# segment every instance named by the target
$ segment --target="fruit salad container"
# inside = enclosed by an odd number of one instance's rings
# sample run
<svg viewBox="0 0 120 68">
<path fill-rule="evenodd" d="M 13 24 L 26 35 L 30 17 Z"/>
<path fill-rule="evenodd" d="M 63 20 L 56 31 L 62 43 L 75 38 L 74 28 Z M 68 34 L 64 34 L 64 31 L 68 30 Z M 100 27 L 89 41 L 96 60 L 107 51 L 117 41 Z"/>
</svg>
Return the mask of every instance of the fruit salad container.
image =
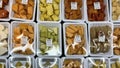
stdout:
<svg viewBox="0 0 120 68">
<path fill-rule="evenodd" d="M 120 31 L 119 28 L 120 30 L 120 24 L 114 24 L 113 27 L 114 25 L 113 30 L 113 56 L 120 56 L 120 51 L 119 53 L 120 49 L 120 44 L 119 41 L 120 43 L 119 36 L 120 32 L 119 34 Z"/>
<path fill-rule="evenodd" d="M 110 3 L 110 21 L 116 23 L 116 22 L 120 22 L 120 1 L 118 0 L 110 0 L 109 5 Z"/>
<path fill-rule="evenodd" d="M 109 15 L 108 4 L 108 0 L 96 0 L 98 1 L 92 0 L 86 0 L 86 10 L 85 8 L 86 12 L 86 21 L 88 21 L 88 23 L 92 22 L 97 23 L 95 22 L 100 22 L 109 21 Z"/>
<path fill-rule="evenodd" d="M 60 63 L 60 59 L 59 58 L 51 57 L 39 57 L 41 58 L 37 58 L 36 61 L 36 68 L 48 68 L 46 67 L 55 68 L 61 68 Z"/>
<path fill-rule="evenodd" d="M 67 22 L 63 24 L 63 28 L 64 38 L 64 49 L 65 51 L 64 52 L 66 56 L 78 56 L 83 57 L 88 55 L 88 50 L 87 35 L 87 27 L 85 23 L 79 23 L 73 22 L 75 23 L 71 22 L 73 23 L 67 23 Z"/>
<path fill-rule="evenodd" d="M 34 68 L 34 59 L 30 57 L 16 56 L 12 57 L 10 57 L 9 60 L 9 68 Z"/>
<path fill-rule="evenodd" d="M 8 63 L 6 58 L 2 57 L 0 57 L 0 68 L 8 68 Z"/>
<path fill-rule="evenodd" d="M 85 0 L 62 0 L 62 20 L 65 21 L 85 21 Z"/>
<path fill-rule="evenodd" d="M 3 21 L 9 21 L 10 19 L 10 2 L 11 4 L 10 0 L 1 0 L 0 3 L 0 20 Z"/>
<path fill-rule="evenodd" d="M 112 44 L 113 39 L 112 41 L 113 37 L 112 39 L 113 35 L 112 36 L 113 32 L 113 24 L 111 23 L 99 22 L 97 23 L 89 23 L 89 29 L 88 27 L 89 31 L 88 29 L 89 33 L 89 52 L 90 56 L 110 56 L 108 57 L 112 56 L 112 51 L 113 53 L 112 46 L 113 42 Z"/>
<path fill-rule="evenodd" d="M 49 23 L 50 22 L 57 23 L 61 22 L 61 9 L 62 11 L 61 5 L 61 1 L 63 0 L 38 0 L 37 5 L 37 21 L 40 22 Z"/>
<path fill-rule="evenodd" d="M 13 21 L 11 25 L 11 46 L 10 53 L 11 55 L 15 55 L 30 56 L 34 56 L 35 54 L 35 52 L 36 48 L 35 50 L 36 44 L 36 24 L 32 22 L 25 22 L 17 21 Z"/>
<path fill-rule="evenodd" d="M 9 22 L 0 22 L 0 57 L 8 57 L 9 53 L 10 43 L 10 26 Z"/>
<path fill-rule="evenodd" d="M 62 67 L 60 68 L 86 68 L 86 66 L 84 66 L 85 62 L 84 63 L 84 58 L 76 57 L 63 57 L 61 61 L 61 65 Z"/>
<path fill-rule="evenodd" d="M 40 56 L 61 56 L 62 52 L 62 48 L 61 50 L 62 47 L 61 42 L 62 44 L 61 38 L 62 40 L 61 35 L 61 24 L 59 23 L 38 23 L 37 26 L 37 55 Z"/>
<path fill-rule="evenodd" d="M 86 65 L 85 63 L 86 68 L 109 68 L 109 59 L 105 57 L 88 57 L 86 60 Z"/>
<path fill-rule="evenodd" d="M 36 4 L 36 0 L 11 0 L 10 8 L 11 6 L 10 13 L 10 18 L 14 20 L 27 21 L 34 21 L 35 20 L 35 16 Z"/>
<path fill-rule="evenodd" d="M 118 57 L 111 57 L 109 60 L 109 68 L 120 68 L 120 58 Z"/>
</svg>

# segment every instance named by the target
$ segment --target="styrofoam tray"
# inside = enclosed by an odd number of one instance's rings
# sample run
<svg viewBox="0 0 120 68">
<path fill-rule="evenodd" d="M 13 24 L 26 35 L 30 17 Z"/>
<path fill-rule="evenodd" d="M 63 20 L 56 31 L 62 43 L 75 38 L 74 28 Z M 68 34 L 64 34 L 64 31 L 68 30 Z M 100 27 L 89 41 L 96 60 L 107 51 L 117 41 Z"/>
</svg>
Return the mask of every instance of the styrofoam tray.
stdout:
<svg viewBox="0 0 120 68">
<path fill-rule="evenodd" d="M 87 37 L 88 39 L 87 34 L 87 25 L 84 23 L 77 23 L 79 22 L 75 23 L 77 22 L 71 23 L 66 22 L 66 23 L 63 24 L 63 31 L 64 35 L 63 33 L 64 37 L 64 54 L 67 56 L 78 56 L 83 57 L 88 55 L 88 52 L 87 51 L 89 50 L 88 48 L 88 44 L 87 41 L 88 43 Z M 86 50 L 86 53 L 85 55 L 68 55 L 66 50 L 67 46 L 66 39 L 66 32 L 65 34 L 66 30 L 66 27 L 71 24 L 76 25 L 78 25 L 82 26 L 80 25 L 84 26 L 84 32 L 85 36 L 84 34 L 85 38 L 86 41 L 84 46 Z"/>
<path fill-rule="evenodd" d="M 13 17 L 14 13 L 12 10 L 12 6 L 15 2 L 15 0 L 11 0 L 10 5 L 11 9 L 10 7 L 10 19 L 23 21 L 30 21 L 28 22 L 33 21 L 34 21 L 35 17 L 36 5 L 36 0 L 34 0 L 34 7 L 33 16 L 31 20 L 27 19 L 25 19 L 17 18 Z"/>
<path fill-rule="evenodd" d="M 92 56 L 110 56 L 108 57 L 112 56 L 113 52 L 113 48 L 112 50 L 113 46 L 111 45 L 113 44 L 112 40 L 113 42 L 113 36 L 112 38 L 113 34 L 112 36 L 113 32 L 113 24 L 108 22 L 109 23 L 105 22 L 107 23 L 103 22 L 100 22 L 96 23 L 89 23 L 88 30 L 89 34 L 89 55 Z M 111 37 L 110 41 L 112 42 L 109 42 L 111 47 L 110 48 L 109 52 L 103 54 L 103 53 L 92 54 L 90 51 L 90 48 L 91 44 L 90 46 L 91 41 L 90 40 L 91 40 L 90 35 L 90 28 L 94 26 L 106 26 L 106 25 L 110 27 L 111 27 L 112 32 L 111 33 Z"/>
<path fill-rule="evenodd" d="M 60 61 L 60 59 L 59 58 L 51 57 L 38 57 L 36 60 L 36 68 L 45 68 L 43 67 L 39 67 L 48 60 L 50 60 L 50 61 L 52 64 L 53 67 L 56 63 L 58 66 L 58 68 L 61 68 Z M 39 62 L 42 61 L 41 63 Z"/>
<path fill-rule="evenodd" d="M 11 24 L 11 42 L 10 40 L 11 44 L 10 51 L 10 55 L 14 55 L 19 56 L 17 55 L 26 56 L 35 56 L 36 44 L 36 23 L 32 22 L 27 22 L 17 21 L 13 21 Z M 25 55 L 21 54 L 11 53 L 12 50 L 14 45 L 12 41 L 13 37 L 13 29 L 19 25 L 21 23 L 26 23 L 32 25 L 34 29 L 34 38 L 33 45 L 34 53 L 31 55 Z"/>
<path fill-rule="evenodd" d="M 29 57 L 19 56 L 13 56 L 15 57 L 10 57 L 9 60 L 9 68 L 16 68 L 15 65 L 17 62 L 21 62 L 24 66 L 26 62 L 29 62 L 32 68 L 34 68 L 34 59 Z"/>
<path fill-rule="evenodd" d="M 40 56 L 61 56 L 62 52 L 62 42 L 61 39 L 62 41 L 61 32 L 61 24 L 59 23 L 37 23 L 37 55 Z M 39 29 L 40 25 L 42 25 L 48 27 L 58 27 L 59 31 L 59 36 L 58 34 L 59 38 L 59 50 L 60 54 L 58 55 L 41 55 L 40 52 L 39 48 L 40 40 L 39 42 L 40 34 L 40 29 L 39 31 L 40 27 Z"/>
<path fill-rule="evenodd" d="M 37 21 L 41 23 L 41 22 L 44 23 L 51 23 L 49 22 L 56 23 L 60 23 L 61 21 L 61 17 L 62 19 L 61 14 L 62 14 L 61 9 L 62 11 L 61 2 L 63 0 L 60 0 L 59 6 L 60 8 L 59 12 L 60 11 L 59 17 L 59 21 L 41 21 L 40 18 L 40 13 L 41 15 L 39 5 L 40 4 L 40 0 L 37 0 Z"/>
<path fill-rule="evenodd" d="M 80 21 L 85 21 L 86 16 L 85 16 L 85 8 L 86 8 L 85 6 L 86 6 L 85 2 L 86 2 L 86 0 L 82 0 L 82 8 L 80 8 L 81 14 L 82 14 L 82 19 L 77 19 L 77 20 L 70 20 L 70 19 L 67 19 L 65 18 L 65 10 L 64 9 L 65 9 L 65 5 L 64 5 L 64 2 L 65 0 L 62 0 L 62 19 L 63 21 L 77 21 L 80 22 Z M 81 23 L 82 23 L 82 22 Z"/>
<path fill-rule="evenodd" d="M 8 50 L 7 54 L 3 55 L 0 56 L 3 57 L 8 57 L 9 56 L 10 46 L 9 47 L 10 43 L 10 33 L 11 29 L 10 31 L 10 26 L 9 22 L 0 22 L 0 24 L 8 28 L 8 45 L 7 46 Z"/>
<path fill-rule="evenodd" d="M 109 12 L 108 7 L 109 9 L 108 5 L 109 7 L 108 2 L 108 0 L 103 0 L 105 5 L 106 5 L 105 14 L 106 14 L 105 21 L 107 21 L 108 23 L 109 19 Z M 87 15 L 85 15 L 87 23 L 94 22 L 94 23 L 99 22 L 105 22 L 103 21 L 89 21 L 88 19 L 87 6 L 87 0 L 84 1 L 86 1 L 85 4 L 86 2 L 85 10 L 85 14 Z"/>
</svg>

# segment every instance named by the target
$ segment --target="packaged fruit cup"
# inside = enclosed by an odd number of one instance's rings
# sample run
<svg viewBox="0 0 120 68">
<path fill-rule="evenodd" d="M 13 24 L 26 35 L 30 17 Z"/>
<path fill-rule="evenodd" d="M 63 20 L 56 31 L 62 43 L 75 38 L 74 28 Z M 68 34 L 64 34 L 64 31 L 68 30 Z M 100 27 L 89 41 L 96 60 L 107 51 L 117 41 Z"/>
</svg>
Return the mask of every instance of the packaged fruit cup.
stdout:
<svg viewBox="0 0 120 68">
<path fill-rule="evenodd" d="M 11 0 L 11 3 L 10 8 L 11 6 L 10 13 L 10 18 L 14 20 L 28 21 L 34 21 L 35 17 L 36 4 L 36 0 Z"/>
<path fill-rule="evenodd" d="M 64 48 L 65 52 L 64 50 L 66 56 L 81 56 L 81 57 L 89 55 L 88 54 L 88 50 L 87 46 L 88 48 L 87 43 L 87 27 L 85 23 L 79 23 L 73 22 L 75 23 L 71 22 L 73 23 L 67 23 L 67 22 L 63 24 L 63 28 L 64 38 Z"/>
<path fill-rule="evenodd" d="M 0 68 L 8 68 L 8 66 L 7 59 L 3 57 L 0 57 Z"/>
<path fill-rule="evenodd" d="M 112 56 L 112 51 L 113 53 L 112 46 L 112 40 L 113 42 L 112 38 L 113 34 L 112 36 L 113 30 L 113 24 L 111 23 L 102 22 L 98 22 L 96 23 L 89 23 L 89 52 L 90 56 L 110 56 L 108 57 Z"/>
<path fill-rule="evenodd" d="M 0 0 L 0 20 L 3 21 L 9 21 L 10 19 L 10 2 L 11 4 L 10 0 Z"/>
<path fill-rule="evenodd" d="M 61 56 L 62 52 L 61 54 L 62 50 L 62 47 L 61 42 L 62 44 L 61 38 L 62 40 L 61 35 L 61 24 L 59 23 L 38 23 L 37 26 L 37 55 L 40 56 Z"/>
<path fill-rule="evenodd" d="M 34 56 L 35 55 L 35 51 L 36 43 L 35 45 L 36 39 L 36 27 L 35 29 L 36 25 L 36 24 L 32 22 L 25 22 L 17 21 L 13 21 L 11 27 L 11 48 L 10 53 L 11 55 L 15 55 L 30 56 Z"/>
<path fill-rule="evenodd" d="M 37 58 L 36 61 L 36 68 L 61 68 L 60 65 L 60 59 L 59 58 L 49 57 L 39 57 L 41 58 Z"/>
<path fill-rule="evenodd" d="M 86 68 L 109 68 L 109 62 L 108 58 L 104 57 L 90 57 L 86 59 L 86 65 L 85 63 Z"/>
<path fill-rule="evenodd" d="M 120 58 L 118 57 L 111 57 L 109 60 L 109 68 L 120 68 Z"/>
<path fill-rule="evenodd" d="M 108 4 L 108 0 L 86 0 L 86 13 L 87 21 L 90 21 L 87 23 L 94 22 L 107 21 L 109 20 L 109 15 Z"/>
<path fill-rule="evenodd" d="M 17 56 L 13 56 L 15 57 L 10 57 L 9 60 L 9 68 L 34 68 L 34 59 L 29 57 Z"/>
<path fill-rule="evenodd" d="M 120 1 L 118 0 L 110 0 L 110 4 L 109 2 L 110 6 L 110 21 L 115 22 L 120 22 Z"/>
<path fill-rule="evenodd" d="M 84 62 L 84 58 L 72 57 L 63 57 L 61 61 L 61 65 L 62 67 L 60 68 L 85 68 L 87 67 L 83 65 L 86 64 Z"/>
<path fill-rule="evenodd" d="M 120 56 L 120 42 L 119 37 L 120 39 L 119 34 L 120 36 L 120 29 L 119 31 L 120 27 L 120 24 L 114 24 L 113 35 L 113 55 L 116 56 Z"/>
<path fill-rule="evenodd" d="M 10 26 L 9 22 L 0 22 L 0 57 L 8 57 L 9 53 L 10 39 Z"/>
<path fill-rule="evenodd" d="M 41 22 L 44 21 L 46 22 L 44 23 L 48 22 L 47 23 L 51 22 L 58 23 L 61 21 L 61 1 L 63 0 L 38 0 L 37 5 L 37 21 Z"/>
<path fill-rule="evenodd" d="M 65 21 L 84 21 L 85 19 L 85 0 L 62 0 L 62 19 Z"/>
</svg>

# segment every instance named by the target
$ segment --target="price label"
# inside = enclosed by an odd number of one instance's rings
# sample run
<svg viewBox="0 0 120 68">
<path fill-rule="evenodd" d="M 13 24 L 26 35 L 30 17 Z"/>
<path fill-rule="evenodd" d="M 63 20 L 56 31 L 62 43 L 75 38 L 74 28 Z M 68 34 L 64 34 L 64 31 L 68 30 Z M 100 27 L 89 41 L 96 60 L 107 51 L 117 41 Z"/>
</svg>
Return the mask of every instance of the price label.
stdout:
<svg viewBox="0 0 120 68">
<path fill-rule="evenodd" d="M 71 8 L 72 10 L 76 10 L 77 8 L 77 2 L 71 2 Z"/>
<path fill-rule="evenodd" d="M 79 35 L 75 35 L 74 42 L 78 43 L 81 42 L 81 36 Z"/>
<path fill-rule="evenodd" d="M 98 38 L 99 40 L 99 42 L 105 42 L 105 36 L 104 32 L 101 32 L 100 30 Z"/>
<path fill-rule="evenodd" d="M 100 2 L 94 2 L 94 9 L 101 9 Z"/>
<path fill-rule="evenodd" d="M 28 40 L 28 37 L 24 36 L 22 36 L 21 39 L 21 44 L 27 44 Z"/>
<path fill-rule="evenodd" d="M 99 36 L 99 42 L 105 42 L 105 35 L 101 36 Z"/>
<path fill-rule="evenodd" d="M 0 8 L 2 8 L 3 1 L 1 0 L 0 1 Z"/>
<path fill-rule="evenodd" d="M 46 42 L 47 47 L 48 46 L 52 46 L 52 39 L 47 39 Z"/>
<path fill-rule="evenodd" d="M 49 3 L 52 3 L 52 0 L 48 0 L 45 2 Z"/>
<path fill-rule="evenodd" d="M 28 0 L 22 0 L 22 4 L 28 4 Z"/>
</svg>

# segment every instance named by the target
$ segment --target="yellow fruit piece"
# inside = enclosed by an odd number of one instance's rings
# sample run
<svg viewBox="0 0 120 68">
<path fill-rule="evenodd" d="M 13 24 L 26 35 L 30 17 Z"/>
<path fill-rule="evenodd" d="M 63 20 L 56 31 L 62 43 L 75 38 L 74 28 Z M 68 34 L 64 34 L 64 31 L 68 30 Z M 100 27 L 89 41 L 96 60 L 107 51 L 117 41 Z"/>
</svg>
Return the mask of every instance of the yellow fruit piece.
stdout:
<svg viewBox="0 0 120 68">
<path fill-rule="evenodd" d="M 18 4 L 17 3 L 12 5 L 12 10 L 16 13 L 18 13 Z"/>
<path fill-rule="evenodd" d="M 57 10 L 59 9 L 59 3 L 58 5 L 55 1 L 53 4 L 54 9 Z"/>
<path fill-rule="evenodd" d="M 53 15 L 53 9 L 52 4 L 50 4 L 46 7 L 47 11 L 47 15 L 49 16 Z"/>
<path fill-rule="evenodd" d="M 52 18 L 54 21 L 58 21 L 59 19 L 59 17 L 58 16 L 54 14 L 53 16 L 52 14 Z"/>
<path fill-rule="evenodd" d="M 60 12 L 59 10 L 55 10 L 55 14 L 59 16 Z"/>
</svg>

